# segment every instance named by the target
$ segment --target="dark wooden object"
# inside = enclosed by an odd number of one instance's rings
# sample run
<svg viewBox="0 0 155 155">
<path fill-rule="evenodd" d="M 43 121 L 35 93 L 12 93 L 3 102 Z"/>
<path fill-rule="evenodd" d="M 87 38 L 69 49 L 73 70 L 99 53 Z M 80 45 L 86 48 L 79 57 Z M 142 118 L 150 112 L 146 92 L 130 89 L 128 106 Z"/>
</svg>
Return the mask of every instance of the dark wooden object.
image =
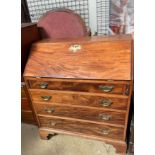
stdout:
<svg viewBox="0 0 155 155">
<path fill-rule="evenodd" d="M 28 57 L 31 46 L 32 43 L 38 41 L 40 38 L 37 27 L 35 23 L 23 23 L 21 26 L 21 74 L 23 74 L 26 62 L 27 62 Z M 30 103 L 32 101 L 29 98 L 29 96 L 26 88 L 25 83 L 23 79 L 23 75 L 21 75 L 21 108 L 21 118 L 22 122 L 30 123 L 35 124 L 37 123 L 33 115 L 32 107 Z"/>
<path fill-rule="evenodd" d="M 21 73 L 23 73 L 27 60 L 29 53 L 30 52 L 31 44 L 39 40 L 40 38 L 40 37 L 36 23 L 22 23 L 21 26 L 21 66 L 22 64 L 21 69 Z"/>
<path fill-rule="evenodd" d="M 127 135 L 128 139 L 127 137 L 128 142 L 127 140 L 128 148 L 128 152 L 130 155 L 134 155 L 134 92 L 133 92 L 131 100 L 131 105 L 129 117 L 128 130 Z"/>
<path fill-rule="evenodd" d="M 120 36 L 83 38 L 76 39 L 54 40 L 47 39 L 33 44 L 28 62 L 25 69 L 24 76 L 28 90 L 39 126 L 40 138 L 47 139 L 49 134 L 58 133 L 71 134 L 103 141 L 113 145 L 118 153 L 125 154 L 126 152 L 126 134 L 132 89 L 132 83 L 133 72 L 132 68 L 133 62 L 132 57 L 132 41 L 130 35 L 124 35 Z"/>
</svg>

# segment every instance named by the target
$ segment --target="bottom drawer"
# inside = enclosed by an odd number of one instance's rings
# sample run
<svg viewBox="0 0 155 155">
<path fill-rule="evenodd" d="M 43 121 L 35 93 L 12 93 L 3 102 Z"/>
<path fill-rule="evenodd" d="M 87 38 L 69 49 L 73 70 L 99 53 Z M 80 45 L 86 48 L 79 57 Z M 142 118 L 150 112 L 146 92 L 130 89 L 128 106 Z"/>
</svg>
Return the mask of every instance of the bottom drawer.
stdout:
<svg viewBox="0 0 155 155">
<path fill-rule="evenodd" d="M 66 131 L 73 132 L 71 133 L 76 133 L 88 135 L 96 137 L 99 137 L 110 138 L 118 140 L 123 140 L 123 133 L 124 129 L 123 128 L 113 127 L 106 125 L 102 125 L 93 123 L 89 123 L 77 121 L 62 119 L 53 118 L 45 117 L 40 116 L 39 118 L 40 124 L 41 127 L 45 127 L 55 129 Z"/>
</svg>

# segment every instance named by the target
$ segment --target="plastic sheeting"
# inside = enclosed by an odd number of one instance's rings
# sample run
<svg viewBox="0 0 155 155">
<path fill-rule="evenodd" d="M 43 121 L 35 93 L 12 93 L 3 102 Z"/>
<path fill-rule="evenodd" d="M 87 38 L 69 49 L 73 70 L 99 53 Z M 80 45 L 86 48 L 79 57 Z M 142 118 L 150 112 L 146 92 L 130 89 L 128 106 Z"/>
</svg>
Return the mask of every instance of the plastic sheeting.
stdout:
<svg viewBox="0 0 155 155">
<path fill-rule="evenodd" d="M 111 5 L 110 12 L 110 27 L 112 31 L 110 32 L 118 34 L 121 33 L 133 33 L 134 31 L 134 0 L 111 0 L 110 3 L 111 3 L 110 7 Z"/>
</svg>

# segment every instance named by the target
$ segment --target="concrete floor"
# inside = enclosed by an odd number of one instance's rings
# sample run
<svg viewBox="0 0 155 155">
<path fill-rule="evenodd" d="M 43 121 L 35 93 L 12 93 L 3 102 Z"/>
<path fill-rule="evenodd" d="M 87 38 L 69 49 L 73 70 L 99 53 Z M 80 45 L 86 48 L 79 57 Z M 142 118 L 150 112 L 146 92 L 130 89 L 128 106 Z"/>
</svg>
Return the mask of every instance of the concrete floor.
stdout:
<svg viewBox="0 0 155 155">
<path fill-rule="evenodd" d="M 105 144 L 102 142 L 97 141 L 83 138 L 74 136 L 62 135 L 60 135 L 60 134 L 53 137 L 49 140 L 41 140 L 38 133 L 38 129 L 36 126 L 25 124 L 22 123 L 21 130 L 21 138 L 22 136 L 21 143 L 22 155 L 116 155 L 115 150 L 115 149 L 113 146 Z"/>
</svg>

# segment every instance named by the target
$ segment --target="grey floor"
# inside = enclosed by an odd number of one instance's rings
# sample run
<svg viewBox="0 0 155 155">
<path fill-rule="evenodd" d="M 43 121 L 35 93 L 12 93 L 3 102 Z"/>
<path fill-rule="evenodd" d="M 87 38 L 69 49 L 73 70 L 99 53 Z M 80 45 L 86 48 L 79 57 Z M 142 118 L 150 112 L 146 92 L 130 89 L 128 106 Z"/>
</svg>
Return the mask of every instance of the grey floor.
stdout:
<svg viewBox="0 0 155 155">
<path fill-rule="evenodd" d="M 53 137 L 49 140 L 41 140 L 38 134 L 38 128 L 35 126 L 26 124 L 22 124 L 21 129 L 21 138 L 22 144 L 21 142 L 22 155 L 116 155 L 115 150 L 115 149 L 113 146 L 105 144 L 102 142 L 97 141 L 83 138 L 74 136 L 62 135 L 60 134 Z"/>
</svg>

